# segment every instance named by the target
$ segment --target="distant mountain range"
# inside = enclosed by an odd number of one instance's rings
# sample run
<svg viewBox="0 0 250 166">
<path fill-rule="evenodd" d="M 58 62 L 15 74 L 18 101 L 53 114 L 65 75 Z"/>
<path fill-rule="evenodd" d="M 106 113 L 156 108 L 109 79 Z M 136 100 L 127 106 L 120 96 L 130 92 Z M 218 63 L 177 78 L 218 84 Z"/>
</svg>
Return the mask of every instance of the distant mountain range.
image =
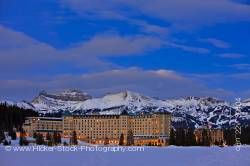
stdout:
<svg viewBox="0 0 250 166">
<path fill-rule="evenodd" d="M 246 100 L 242 101 L 240 111 L 236 111 L 236 107 L 235 103 L 231 103 L 221 100 L 209 97 L 191 97 L 168 100 L 162 100 L 149 97 L 130 91 L 126 91 L 112 94 L 108 94 L 100 98 L 92 98 L 89 94 L 76 90 L 68 90 L 55 94 L 51 94 L 44 91 L 40 92 L 38 96 L 34 98 L 31 102 L 24 101 L 20 102 L 0 101 L 1 103 L 5 103 L 9 105 L 15 105 L 22 108 L 32 109 L 42 114 L 50 113 L 73 114 L 81 115 L 82 114 L 120 114 L 124 109 L 130 114 L 140 114 L 158 112 L 171 112 L 173 116 L 172 121 L 173 127 L 186 127 L 197 128 L 206 125 L 216 128 L 227 128 L 239 123 L 243 126 L 250 126 L 250 100 Z"/>
</svg>

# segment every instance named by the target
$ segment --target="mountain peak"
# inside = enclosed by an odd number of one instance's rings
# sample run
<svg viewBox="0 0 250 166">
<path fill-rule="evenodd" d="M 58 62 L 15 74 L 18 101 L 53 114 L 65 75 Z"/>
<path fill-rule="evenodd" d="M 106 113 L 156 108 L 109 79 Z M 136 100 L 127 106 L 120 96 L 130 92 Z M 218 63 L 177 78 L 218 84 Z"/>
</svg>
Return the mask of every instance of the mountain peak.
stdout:
<svg viewBox="0 0 250 166">
<path fill-rule="evenodd" d="M 203 102 L 208 103 L 218 104 L 219 103 L 224 103 L 224 101 L 213 97 L 200 97 L 191 96 L 184 98 L 187 100 L 194 100 Z"/>
<path fill-rule="evenodd" d="M 59 93 L 49 93 L 45 91 L 41 91 L 37 97 L 30 104 L 26 102 L 14 103 L 8 102 L 7 105 L 17 105 L 18 107 L 29 108 L 39 111 L 39 113 L 70 113 L 79 115 L 84 114 L 101 114 L 105 115 L 112 114 L 122 114 L 125 109 L 130 114 L 135 114 L 159 112 L 167 111 L 172 113 L 173 116 L 172 121 L 175 127 L 186 125 L 190 127 L 198 127 L 203 124 L 208 122 L 214 126 L 212 127 L 224 127 L 233 125 L 235 120 L 250 124 L 250 108 L 245 107 L 240 116 L 233 116 L 235 113 L 234 105 L 212 97 L 197 97 L 191 96 L 178 99 L 161 100 L 142 95 L 136 92 L 127 90 L 114 93 L 110 93 L 98 98 L 92 98 L 86 93 L 74 89 L 72 90 L 65 90 Z M 249 106 L 250 100 L 245 100 L 242 105 Z"/>
<path fill-rule="evenodd" d="M 140 101 L 138 102 L 145 100 L 151 100 L 151 98 L 140 94 L 139 93 L 127 90 L 123 91 L 121 91 L 116 93 L 112 93 L 106 94 L 103 98 L 111 100 L 119 100 L 117 99 L 121 100 L 134 102 L 132 101 Z"/>
<path fill-rule="evenodd" d="M 74 89 L 68 89 L 66 90 L 65 90 L 60 93 L 59 94 L 59 95 L 66 96 L 88 96 L 88 98 L 92 98 L 91 97 L 88 93 L 84 92 L 80 91 L 82 90 Z"/>
<path fill-rule="evenodd" d="M 83 91 L 72 89 L 74 90 L 68 89 L 70 90 L 65 90 L 61 92 L 57 93 L 49 93 L 44 90 L 40 92 L 38 96 L 31 102 L 34 103 L 39 102 L 37 101 L 43 99 L 48 98 L 57 100 L 68 101 L 84 101 L 92 98 L 91 96 L 86 93 L 82 92 Z"/>
</svg>

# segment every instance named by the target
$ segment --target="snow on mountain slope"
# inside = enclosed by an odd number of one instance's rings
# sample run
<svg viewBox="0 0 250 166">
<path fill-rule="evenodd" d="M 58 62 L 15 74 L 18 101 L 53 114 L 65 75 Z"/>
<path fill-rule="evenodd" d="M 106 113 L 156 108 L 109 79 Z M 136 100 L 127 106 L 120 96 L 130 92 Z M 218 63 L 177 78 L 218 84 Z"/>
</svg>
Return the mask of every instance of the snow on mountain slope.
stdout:
<svg viewBox="0 0 250 166">
<path fill-rule="evenodd" d="M 178 127 L 199 127 L 205 125 L 209 125 L 213 127 L 226 127 L 234 125 L 239 122 L 245 125 L 250 125 L 250 101 L 243 101 L 241 112 L 237 112 L 236 109 L 235 103 L 228 103 L 224 101 L 209 97 L 191 97 L 168 100 L 161 100 L 141 95 L 141 94 L 129 91 L 125 91 L 117 93 L 109 94 L 99 98 L 92 98 L 88 94 L 73 90 L 68 90 L 63 92 L 55 94 L 50 94 L 43 91 L 30 103 L 24 102 L 17 103 L 9 102 L 9 105 L 16 105 L 23 108 L 33 109 L 43 114 L 48 113 L 58 113 L 85 114 L 119 114 L 125 110 L 129 113 L 132 114 L 159 112 L 167 111 L 172 113 L 172 118 L 173 126 Z"/>
<path fill-rule="evenodd" d="M 172 113 L 172 122 L 175 127 L 199 127 L 205 125 L 209 125 L 213 127 L 227 127 L 236 123 L 243 120 L 249 122 L 250 111 L 247 110 L 240 114 L 240 116 L 236 116 L 235 109 L 232 105 L 228 103 L 214 98 L 208 97 L 198 98 L 200 97 L 191 97 L 169 100 L 162 100 L 156 99 L 141 95 L 141 94 L 129 91 L 125 91 L 117 93 L 108 94 L 100 98 L 90 98 L 83 101 L 74 101 L 64 100 L 65 96 L 61 99 L 62 93 L 53 95 L 45 93 L 41 93 L 32 103 L 36 109 L 43 113 L 54 112 L 62 111 L 63 112 L 67 111 L 76 114 L 120 114 L 125 108 L 128 113 L 132 114 L 154 112 L 167 111 Z"/>
<path fill-rule="evenodd" d="M 38 96 L 33 100 L 31 104 L 35 107 L 35 109 L 41 112 L 48 113 L 48 112 L 53 113 L 51 112 L 66 111 L 74 111 L 73 109 L 75 106 L 76 105 L 84 101 L 92 98 L 91 96 L 86 93 L 80 92 L 82 91 L 72 90 L 67 90 L 57 94 L 50 94 L 44 91 L 40 92 Z"/>
<path fill-rule="evenodd" d="M 250 108 L 250 98 L 248 99 L 246 99 L 242 101 L 242 105 L 245 106 L 249 106 Z"/>
<path fill-rule="evenodd" d="M 15 102 L 6 100 L 4 101 L 5 100 L 1 101 L 0 100 L 0 104 L 4 104 L 12 106 L 16 106 L 20 108 L 26 109 L 30 109 L 35 110 L 35 107 L 33 105 L 28 102 L 24 101 L 19 102 Z"/>
<path fill-rule="evenodd" d="M 41 95 L 39 95 L 36 99 L 36 100 L 32 102 L 32 105 L 36 108 L 34 109 L 40 112 L 49 113 L 57 112 L 61 110 L 66 111 L 72 111 L 72 106 L 77 104 L 80 102 L 78 101 L 65 101 L 58 99 L 56 99 Z"/>
<path fill-rule="evenodd" d="M 147 108 L 158 107 L 163 106 L 163 101 L 143 96 L 137 93 L 128 91 L 123 91 L 125 92 L 121 92 L 113 94 L 108 94 L 101 98 L 94 98 L 86 97 L 86 100 L 64 100 L 69 98 L 65 92 L 57 94 L 49 94 L 45 92 L 40 93 L 38 97 L 36 97 L 32 102 L 32 104 L 38 112 L 49 113 L 61 111 L 77 112 L 84 113 L 88 110 L 92 110 L 97 109 L 101 111 L 105 111 L 108 112 L 107 109 L 120 107 L 124 107 L 128 108 L 130 113 L 133 113 L 141 111 Z M 111 109 L 108 114 L 120 114 L 121 109 Z"/>
<path fill-rule="evenodd" d="M 65 90 L 65 91 L 58 93 L 51 94 L 46 92 L 47 91 L 42 91 L 40 92 L 38 97 L 37 97 L 31 102 L 36 103 L 40 102 L 39 101 L 39 97 L 44 97 L 42 96 L 50 98 L 57 100 L 68 101 L 84 101 L 88 99 L 91 99 L 92 97 L 86 93 L 82 92 L 78 90 Z"/>
<path fill-rule="evenodd" d="M 193 126 L 198 127 L 204 125 L 211 125 L 215 127 L 217 127 L 220 122 L 225 119 L 229 120 L 229 115 L 225 115 L 224 112 L 226 109 L 230 109 L 230 104 L 228 103 L 214 98 L 208 97 L 198 98 L 200 97 L 186 97 L 188 98 L 184 98 L 172 100 L 167 100 L 165 101 L 165 105 L 164 107 L 170 112 L 172 112 L 173 117 L 172 119 L 173 123 L 177 126 Z"/>
<path fill-rule="evenodd" d="M 120 107 L 124 106 L 128 108 L 130 112 L 130 113 L 134 113 L 145 108 L 150 107 L 158 107 L 163 104 L 162 103 L 161 101 L 151 98 L 143 96 L 137 93 L 129 91 L 124 91 L 126 92 L 122 92 L 114 94 L 108 94 L 101 98 L 97 98 L 89 100 L 87 100 L 78 104 L 74 109 L 75 110 L 82 110 L 97 109 L 104 110 L 110 108 Z"/>
</svg>

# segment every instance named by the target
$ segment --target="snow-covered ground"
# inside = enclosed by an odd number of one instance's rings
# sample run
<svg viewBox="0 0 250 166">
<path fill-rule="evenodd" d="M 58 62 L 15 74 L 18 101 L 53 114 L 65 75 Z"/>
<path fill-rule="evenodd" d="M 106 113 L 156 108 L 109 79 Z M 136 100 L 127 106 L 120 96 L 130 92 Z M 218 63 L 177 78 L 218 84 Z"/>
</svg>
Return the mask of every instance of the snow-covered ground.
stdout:
<svg viewBox="0 0 250 166">
<path fill-rule="evenodd" d="M 0 160 L 1 166 L 18 166 L 16 165 L 25 166 L 58 166 L 56 165 L 65 166 L 100 166 L 140 166 L 138 165 L 147 166 L 167 165 L 172 166 L 250 166 L 250 146 L 241 147 L 240 151 L 236 151 L 236 147 L 226 147 L 222 148 L 218 147 L 172 147 L 174 146 L 166 147 L 147 147 L 144 151 L 132 152 L 94 152 L 90 151 L 64 152 L 12 152 L 14 151 L 7 152 L 3 146 L 0 146 Z"/>
</svg>

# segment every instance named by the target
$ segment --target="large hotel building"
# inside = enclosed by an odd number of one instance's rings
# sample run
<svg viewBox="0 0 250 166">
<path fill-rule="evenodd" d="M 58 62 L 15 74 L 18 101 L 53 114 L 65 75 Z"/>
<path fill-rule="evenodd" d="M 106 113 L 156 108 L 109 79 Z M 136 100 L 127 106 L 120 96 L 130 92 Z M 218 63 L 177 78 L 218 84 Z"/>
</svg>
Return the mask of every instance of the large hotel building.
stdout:
<svg viewBox="0 0 250 166">
<path fill-rule="evenodd" d="M 120 138 L 122 134 L 124 138 L 124 145 L 129 144 L 130 140 L 133 139 L 133 145 L 148 145 L 163 146 L 168 144 L 170 134 L 171 120 L 171 115 L 168 113 L 156 113 L 152 114 L 132 115 L 128 115 L 125 111 L 120 115 L 93 115 L 65 116 L 62 118 L 34 117 L 27 118 L 23 127 L 28 135 L 33 135 L 34 132 L 45 134 L 49 132 L 60 132 L 63 137 L 71 137 L 72 132 L 75 131 L 79 140 L 80 140 L 95 144 L 111 144 L 118 145 Z"/>
</svg>

